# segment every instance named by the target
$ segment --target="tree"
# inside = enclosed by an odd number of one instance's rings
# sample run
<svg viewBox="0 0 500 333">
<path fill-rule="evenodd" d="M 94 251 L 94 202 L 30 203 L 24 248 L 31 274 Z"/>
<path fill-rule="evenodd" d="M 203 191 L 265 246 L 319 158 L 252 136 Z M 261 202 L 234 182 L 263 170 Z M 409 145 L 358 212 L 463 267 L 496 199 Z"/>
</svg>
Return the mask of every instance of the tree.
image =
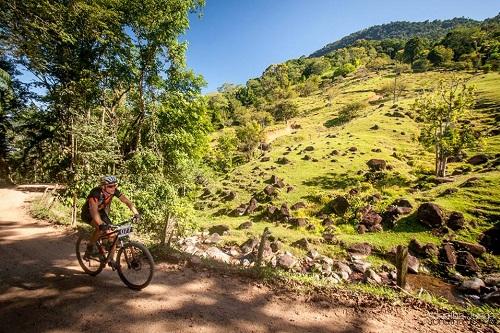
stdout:
<svg viewBox="0 0 500 333">
<path fill-rule="evenodd" d="M 454 78 L 448 82 L 441 81 L 434 93 L 427 94 L 417 99 L 413 105 L 413 109 L 424 119 L 425 124 L 419 137 L 419 141 L 426 147 L 433 147 L 435 152 L 435 172 L 436 176 L 442 177 L 446 176 L 446 169 L 447 161 L 449 157 L 459 153 L 462 149 L 475 146 L 478 142 L 477 135 L 471 126 L 465 121 L 469 116 L 469 111 L 474 103 L 474 88 L 466 86 L 466 80 Z"/>
<path fill-rule="evenodd" d="M 426 48 L 427 44 L 427 40 L 424 39 L 420 37 L 413 37 L 406 42 L 403 53 L 403 57 L 404 61 L 413 65 L 413 62 L 419 58 L 422 54 Z"/>
<path fill-rule="evenodd" d="M 442 45 L 436 45 L 429 53 L 427 58 L 429 59 L 434 66 L 439 66 L 449 62 L 453 59 L 453 50 Z"/>
</svg>

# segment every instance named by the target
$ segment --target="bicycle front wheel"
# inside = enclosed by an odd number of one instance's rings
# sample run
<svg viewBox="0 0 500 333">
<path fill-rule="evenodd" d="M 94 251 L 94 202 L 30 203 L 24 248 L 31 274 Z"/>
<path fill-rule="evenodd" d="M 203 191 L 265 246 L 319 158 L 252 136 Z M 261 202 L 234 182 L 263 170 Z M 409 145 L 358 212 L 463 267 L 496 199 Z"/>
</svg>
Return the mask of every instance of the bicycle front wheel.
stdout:
<svg viewBox="0 0 500 333">
<path fill-rule="evenodd" d="M 148 249 L 140 243 L 134 242 L 128 242 L 119 251 L 117 257 L 118 267 L 117 271 L 121 280 L 130 288 L 136 290 L 140 290 L 146 287 L 152 279 L 154 271 L 154 261 Z"/>
<path fill-rule="evenodd" d="M 83 270 L 89 275 L 94 276 L 98 274 L 102 271 L 106 264 L 99 259 L 91 257 L 87 258 L 84 258 L 85 254 L 90 238 L 88 235 L 80 235 L 76 243 L 76 255 L 79 263 Z"/>
</svg>

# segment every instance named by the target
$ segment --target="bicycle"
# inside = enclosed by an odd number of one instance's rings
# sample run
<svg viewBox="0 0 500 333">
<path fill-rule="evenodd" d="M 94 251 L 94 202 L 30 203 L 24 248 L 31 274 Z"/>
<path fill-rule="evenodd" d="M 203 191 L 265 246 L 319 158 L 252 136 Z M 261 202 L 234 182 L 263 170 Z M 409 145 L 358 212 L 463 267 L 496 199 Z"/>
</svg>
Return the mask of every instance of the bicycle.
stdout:
<svg viewBox="0 0 500 333">
<path fill-rule="evenodd" d="M 86 250 L 91 236 L 87 234 L 81 234 L 77 240 L 76 245 L 76 253 L 78 261 L 84 272 L 92 276 L 98 275 L 108 263 L 114 272 L 115 269 L 123 283 L 133 290 L 140 290 L 148 286 L 152 279 L 154 271 L 154 261 L 149 251 L 143 244 L 130 240 L 129 237 L 132 232 L 132 222 L 136 221 L 132 217 L 121 225 L 110 225 L 109 231 L 99 237 L 95 245 L 99 253 L 97 257 L 85 257 Z M 115 258 L 112 258 L 112 253 L 109 251 L 116 245 Z M 111 236 L 116 236 L 111 239 L 107 239 Z"/>
</svg>

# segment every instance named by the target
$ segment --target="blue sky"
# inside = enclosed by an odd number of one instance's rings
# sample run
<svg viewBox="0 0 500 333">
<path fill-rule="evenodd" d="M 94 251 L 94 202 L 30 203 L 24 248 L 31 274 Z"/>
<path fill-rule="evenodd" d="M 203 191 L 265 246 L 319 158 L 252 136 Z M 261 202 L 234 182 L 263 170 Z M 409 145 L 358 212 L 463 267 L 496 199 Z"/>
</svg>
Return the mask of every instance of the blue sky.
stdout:
<svg viewBox="0 0 500 333">
<path fill-rule="evenodd" d="M 375 25 L 404 20 L 409 21 L 420 21 L 458 17 L 467 17 L 480 20 L 497 15 L 500 11 L 500 0 L 478 0 L 474 1 L 454 0 L 384 1 L 366 0 L 207 0 L 201 19 L 196 15 L 191 15 L 190 22 L 191 27 L 184 37 L 188 41 L 187 64 L 198 74 L 202 74 L 207 82 L 204 92 L 211 92 L 226 82 L 244 84 L 248 79 L 259 76 L 269 65 L 312 53 L 325 45 L 353 32 Z"/>
</svg>

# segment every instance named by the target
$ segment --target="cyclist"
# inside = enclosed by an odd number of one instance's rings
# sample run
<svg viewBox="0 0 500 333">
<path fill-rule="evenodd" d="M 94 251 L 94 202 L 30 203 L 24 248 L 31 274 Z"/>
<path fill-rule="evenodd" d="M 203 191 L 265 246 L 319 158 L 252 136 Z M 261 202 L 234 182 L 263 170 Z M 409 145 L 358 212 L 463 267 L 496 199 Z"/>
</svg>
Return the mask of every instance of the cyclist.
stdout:
<svg viewBox="0 0 500 333">
<path fill-rule="evenodd" d="M 93 188 L 89 194 L 85 203 L 82 208 L 81 215 L 83 221 L 92 225 L 95 229 L 89 241 L 84 257 L 86 259 L 92 256 L 100 256 L 94 245 L 101 234 L 106 232 L 111 224 L 111 221 L 108 216 L 113 197 L 117 197 L 122 202 L 134 213 L 134 218 L 139 218 L 140 216 L 134 204 L 123 194 L 119 191 L 117 178 L 114 176 L 105 176 L 101 178 L 101 186 Z M 112 237 L 107 239 L 111 242 L 115 241 Z M 114 248 L 109 251 L 113 252 Z"/>
</svg>

